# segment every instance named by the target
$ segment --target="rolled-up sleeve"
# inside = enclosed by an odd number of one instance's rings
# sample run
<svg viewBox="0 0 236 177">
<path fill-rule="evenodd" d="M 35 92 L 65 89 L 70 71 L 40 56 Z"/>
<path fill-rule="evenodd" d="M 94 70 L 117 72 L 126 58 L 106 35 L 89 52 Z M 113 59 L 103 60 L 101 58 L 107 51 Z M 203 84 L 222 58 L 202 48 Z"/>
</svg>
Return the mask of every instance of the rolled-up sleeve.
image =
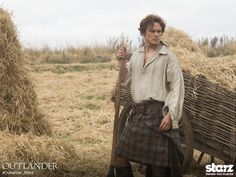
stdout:
<svg viewBox="0 0 236 177">
<path fill-rule="evenodd" d="M 182 111 L 184 99 L 184 82 L 182 72 L 178 61 L 175 55 L 171 53 L 168 59 L 169 59 L 166 70 L 167 85 L 169 86 L 169 91 L 166 98 L 164 107 L 163 108 L 163 114 L 166 115 L 169 111 L 170 116 L 172 120 L 172 128 L 174 129 L 178 128 L 178 123 L 182 115 Z"/>
</svg>

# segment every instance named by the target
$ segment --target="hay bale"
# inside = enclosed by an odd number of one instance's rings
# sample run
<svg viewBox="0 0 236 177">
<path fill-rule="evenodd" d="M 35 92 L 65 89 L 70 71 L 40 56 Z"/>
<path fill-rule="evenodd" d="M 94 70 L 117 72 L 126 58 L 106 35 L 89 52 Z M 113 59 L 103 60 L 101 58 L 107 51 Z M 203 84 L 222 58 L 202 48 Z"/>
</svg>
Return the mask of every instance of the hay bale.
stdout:
<svg viewBox="0 0 236 177">
<path fill-rule="evenodd" d="M 174 48 L 178 48 L 185 49 L 191 52 L 200 52 L 200 49 L 196 43 L 194 43 L 190 36 L 186 33 L 180 30 L 176 29 L 172 27 L 168 27 L 163 36 L 163 41 L 166 43 L 170 46 Z"/>
<path fill-rule="evenodd" d="M 27 70 L 24 65 L 24 57 L 18 37 L 15 25 L 12 22 L 10 14 L 1 8 L 0 9 L 0 119 L 1 123 L 0 126 L 0 130 L 7 130 L 10 132 L 24 133 L 31 132 L 38 135 L 44 134 L 51 135 L 51 130 L 49 125 L 37 108 L 38 104 L 37 96 L 35 92 Z"/>
<path fill-rule="evenodd" d="M 236 57 L 230 60 L 230 62 L 219 62 L 219 60 L 214 60 L 211 58 L 206 58 L 203 54 L 198 47 L 187 34 L 182 31 L 172 28 L 168 28 L 165 34 L 164 39 L 176 55 L 180 61 L 181 66 L 184 71 L 190 72 L 192 76 L 204 75 L 208 80 L 212 82 L 231 89 L 234 90 L 236 89 L 236 73 L 235 69 L 236 63 Z"/>
<path fill-rule="evenodd" d="M 37 164 L 42 163 L 55 163 L 58 168 L 51 169 L 51 171 L 47 169 L 42 170 L 42 169 L 33 170 L 29 169 L 28 171 L 34 171 L 32 177 L 45 177 L 49 176 L 62 177 L 66 174 L 69 176 L 73 176 L 77 173 L 78 169 L 78 157 L 73 146 L 70 145 L 60 140 L 46 136 L 36 136 L 29 134 L 16 135 L 4 132 L 0 132 L 0 142 L 1 146 L 0 151 L 0 160 L 1 164 L 0 167 L 0 171 L 6 171 L 7 169 L 3 169 L 3 165 L 6 168 L 8 167 L 3 164 L 10 163 L 24 163 L 27 165 L 37 163 Z M 9 171 L 24 171 L 22 166 L 21 170 L 16 169 L 8 170 Z M 32 175 L 26 175 L 30 177 Z"/>
</svg>

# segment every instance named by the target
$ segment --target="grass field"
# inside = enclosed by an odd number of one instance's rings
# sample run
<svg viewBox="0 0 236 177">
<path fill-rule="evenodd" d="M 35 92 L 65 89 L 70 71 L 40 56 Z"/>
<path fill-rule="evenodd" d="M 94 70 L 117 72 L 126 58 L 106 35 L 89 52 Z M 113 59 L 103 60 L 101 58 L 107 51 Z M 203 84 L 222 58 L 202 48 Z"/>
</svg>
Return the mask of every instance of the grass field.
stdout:
<svg viewBox="0 0 236 177">
<path fill-rule="evenodd" d="M 98 64 L 68 64 L 58 65 L 52 64 L 36 65 L 31 68 L 31 73 L 36 89 L 39 98 L 40 108 L 49 120 L 52 125 L 54 133 L 54 137 L 62 139 L 74 145 L 80 158 L 79 163 L 81 171 L 78 177 L 104 177 L 107 170 L 110 158 L 113 124 L 114 110 L 114 106 L 110 99 L 111 99 L 111 93 L 117 77 L 116 61 L 112 61 L 108 63 Z M 202 167 L 194 165 L 186 177 L 202 176 L 205 172 L 204 163 Z M 142 175 L 137 172 L 137 165 L 134 164 L 135 177 L 142 177 Z M 209 162 L 209 157 L 205 157 L 203 163 Z M 195 152 L 195 157 L 199 156 L 199 152 Z"/>
</svg>

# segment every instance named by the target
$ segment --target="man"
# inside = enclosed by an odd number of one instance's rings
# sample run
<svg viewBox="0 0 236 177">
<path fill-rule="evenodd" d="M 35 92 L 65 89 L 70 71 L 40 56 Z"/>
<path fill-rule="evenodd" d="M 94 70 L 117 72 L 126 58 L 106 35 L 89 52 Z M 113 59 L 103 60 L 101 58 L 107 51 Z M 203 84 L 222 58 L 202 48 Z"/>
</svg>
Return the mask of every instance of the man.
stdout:
<svg viewBox="0 0 236 177">
<path fill-rule="evenodd" d="M 183 155 L 181 147 L 178 126 L 178 122 L 181 117 L 184 98 L 184 85 L 182 73 L 177 58 L 161 40 L 166 27 L 165 23 L 161 17 L 156 15 L 151 14 L 144 18 L 140 23 L 139 30 L 144 39 L 144 45 L 134 52 L 130 60 L 127 64 L 126 80 L 125 85 L 130 87 L 133 104 L 133 109 L 126 125 L 123 131 L 116 149 L 117 158 L 116 175 L 120 177 L 133 177 L 131 166 L 128 164 L 128 160 L 148 165 L 147 170 L 146 177 L 182 177 L 181 169 L 183 160 Z M 117 54 L 118 58 L 126 58 L 126 52 L 124 48 L 120 48 Z"/>
</svg>

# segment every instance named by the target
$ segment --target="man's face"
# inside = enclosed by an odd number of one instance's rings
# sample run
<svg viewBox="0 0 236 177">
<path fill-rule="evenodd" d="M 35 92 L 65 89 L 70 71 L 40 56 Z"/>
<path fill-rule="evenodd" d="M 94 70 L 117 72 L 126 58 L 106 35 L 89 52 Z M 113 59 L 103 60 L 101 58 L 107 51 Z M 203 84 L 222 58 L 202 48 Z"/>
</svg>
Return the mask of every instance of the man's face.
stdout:
<svg viewBox="0 0 236 177">
<path fill-rule="evenodd" d="M 148 27 L 144 35 L 142 36 L 144 36 L 145 44 L 148 45 L 158 45 L 160 42 L 162 35 L 163 35 L 162 28 L 159 23 L 156 23 L 156 21 L 153 25 L 153 26 Z"/>
</svg>

